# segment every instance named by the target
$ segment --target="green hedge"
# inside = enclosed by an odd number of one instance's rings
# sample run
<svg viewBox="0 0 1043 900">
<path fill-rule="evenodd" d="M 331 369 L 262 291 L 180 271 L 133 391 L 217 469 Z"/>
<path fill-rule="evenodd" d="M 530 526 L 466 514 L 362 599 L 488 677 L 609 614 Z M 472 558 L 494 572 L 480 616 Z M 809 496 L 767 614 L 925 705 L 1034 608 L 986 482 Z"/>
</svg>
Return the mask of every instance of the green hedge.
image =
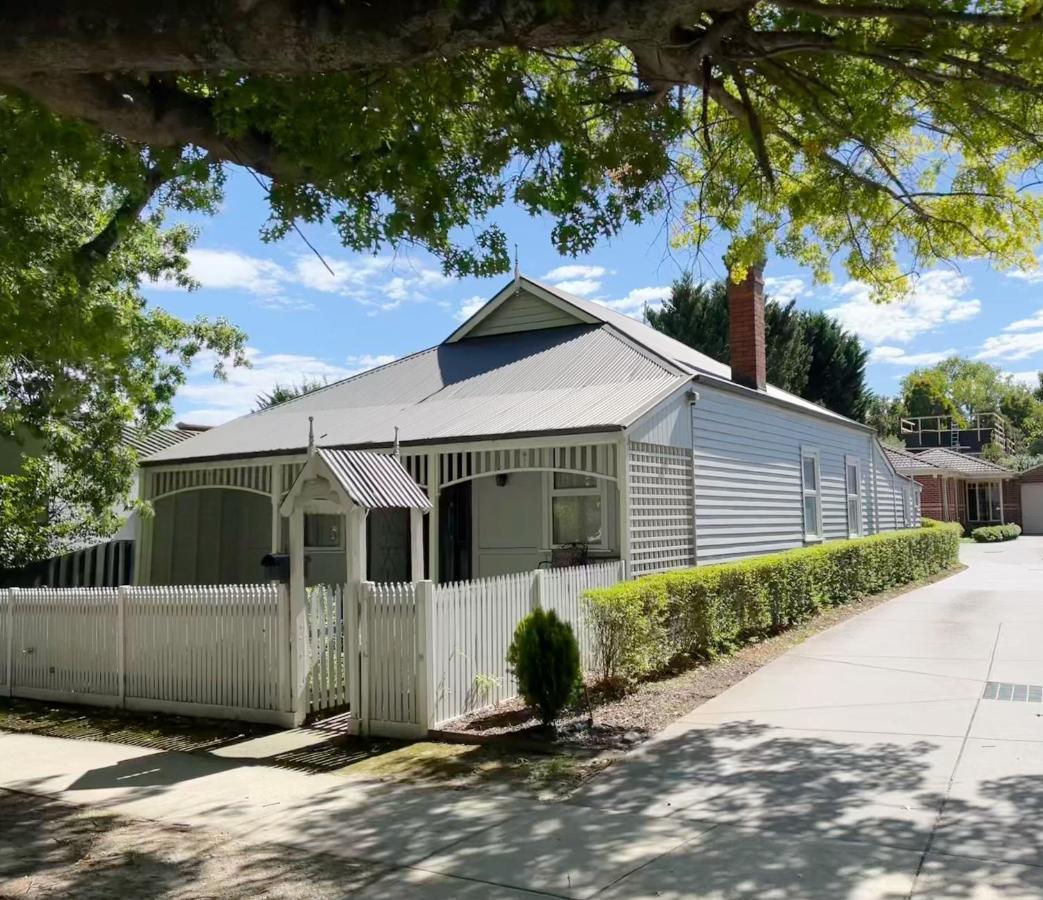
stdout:
<svg viewBox="0 0 1043 900">
<path fill-rule="evenodd" d="M 873 536 L 833 542 L 732 563 L 712 565 L 649 576 L 608 588 L 589 591 L 585 596 L 588 623 L 592 631 L 599 675 L 604 679 L 631 681 L 657 672 L 679 657 L 706 658 L 804 622 L 826 607 L 842 605 L 943 571 L 957 563 L 961 527 L 950 522 L 933 527 L 877 534 Z"/>
<path fill-rule="evenodd" d="M 1003 524 L 1005 525 L 987 526 L 980 527 L 971 531 L 971 537 L 977 542 L 995 542 L 1013 540 L 1017 538 L 1022 532 L 1021 528 L 1016 524 Z"/>
<path fill-rule="evenodd" d="M 939 520 L 923 516 L 921 518 L 921 527 L 926 528 L 937 527 L 944 523 Z"/>
</svg>

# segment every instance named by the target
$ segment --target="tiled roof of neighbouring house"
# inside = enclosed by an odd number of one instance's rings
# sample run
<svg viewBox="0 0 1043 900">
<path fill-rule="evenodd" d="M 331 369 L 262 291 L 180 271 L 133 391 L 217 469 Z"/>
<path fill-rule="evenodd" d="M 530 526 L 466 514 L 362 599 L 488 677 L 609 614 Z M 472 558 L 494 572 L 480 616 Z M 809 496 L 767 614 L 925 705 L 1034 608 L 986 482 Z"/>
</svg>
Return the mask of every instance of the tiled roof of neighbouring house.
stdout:
<svg viewBox="0 0 1043 900">
<path fill-rule="evenodd" d="M 917 457 L 937 467 L 968 476 L 1015 477 L 1017 473 L 999 465 L 977 457 L 943 448 L 934 448 L 913 454 Z"/>
<path fill-rule="evenodd" d="M 917 473 L 921 474 L 935 469 L 939 474 L 943 471 L 942 467 L 922 458 L 922 454 L 915 454 L 906 450 L 881 444 L 882 450 L 897 472 L 904 474 Z"/>
</svg>

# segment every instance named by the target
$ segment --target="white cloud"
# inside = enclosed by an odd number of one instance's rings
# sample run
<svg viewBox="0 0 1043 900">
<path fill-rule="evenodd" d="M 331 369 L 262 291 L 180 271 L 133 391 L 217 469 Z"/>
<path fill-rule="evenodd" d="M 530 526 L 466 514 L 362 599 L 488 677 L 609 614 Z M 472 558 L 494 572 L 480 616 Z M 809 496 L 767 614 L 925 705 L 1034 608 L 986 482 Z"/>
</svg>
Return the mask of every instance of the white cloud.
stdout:
<svg viewBox="0 0 1043 900">
<path fill-rule="evenodd" d="M 554 283 L 561 281 L 580 279 L 598 279 L 609 273 L 605 267 L 594 265 L 568 264 L 554 268 L 542 276 L 542 280 Z"/>
<path fill-rule="evenodd" d="M 475 295 L 461 302 L 461 303 L 454 315 L 457 320 L 462 322 L 468 319 L 482 307 L 486 303 L 488 298 L 479 295 Z"/>
<path fill-rule="evenodd" d="M 297 258 L 295 269 L 295 279 L 304 286 L 321 292 L 339 293 L 350 287 L 358 287 L 366 284 L 382 270 L 387 268 L 388 262 L 378 257 L 361 257 L 357 260 L 350 261 L 327 258 L 325 263 L 314 255 L 302 255 Z"/>
<path fill-rule="evenodd" d="M 577 279 L 573 280 L 565 280 L 554 283 L 555 287 L 569 293 L 584 297 L 595 293 L 601 288 L 602 282 L 596 279 Z"/>
<path fill-rule="evenodd" d="M 219 289 L 237 289 L 262 294 L 271 294 L 279 291 L 284 283 L 290 279 L 290 273 L 280 265 L 272 261 L 246 255 L 237 251 L 200 248 L 191 248 L 187 254 L 189 264 L 188 273 L 202 288 Z M 167 290 L 182 290 L 172 279 L 151 283 L 152 289 Z"/>
<path fill-rule="evenodd" d="M 955 355 L 957 351 L 953 349 L 935 352 L 909 353 L 903 348 L 882 345 L 875 348 L 870 355 L 870 362 L 885 363 L 902 366 L 914 366 L 933 365 L 951 356 Z"/>
<path fill-rule="evenodd" d="M 808 294 L 807 285 L 803 279 L 795 276 L 786 276 L 784 277 L 768 277 L 764 278 L 765 291 L 770 299 L 782 304 L 788 303 L 792 300 Z"/>
<path fill-rule="evenodd" d="M 225 381 L 219 381 L 209 376 L 214 360 L 209 354 L 196 360 L 190 380 L 178 391 L 179 407 L 187 400 L 188 404 L 178 417 L 199 424 L 219 424 L 249 412 L 255 407 L 257 396 L 269 392 L 278 384 L 299 384 L 303 381 L 336 381 L 394 360 L 392 355 L 360 355 L 347 357 L 345 365 L 340 365 L 312 356 L 292 354 L 264 354 L 252 346 L 245 351 L 252 364 L 250 368 L 231 368 Z"/>
<path fill-rule="evenodd" d="M 1009 333 L 987 338 L 983 344 L 981 350 L 975 357 L 976 359 L 993 360 L 1009 360 L 1014 361 L 1024 359 L 1043 352 L 1043 330 L 1031 332 Z"/>
<path fill-rule="evenodd" d="M 633 289 L 623 298 L 616 300 L 600 301 L 604 306 L 639 319 L 646 306 L 656 308 L 660 306 L 671 294 L 671 288 L 667 286 L 660 287 L 645 287 Z"/>
<path fill-rule="evenodd" d="M 1037 283 L 1043 280 L 1043 256 L 1037 257 L 1037 267 L 1029 270 L 1014 270 L 1006 273 L 1007 277 L 1032 283 Z"/>
<path fill-rule="evenodd" d="M 1040 386 L 1039 375 L 1039 371 L 1034 369 L 1033 370 L 1017 372 L 1009 372 L 1003 373 L 1017 383 L 1035 389 Z"/>
<path fill-rule="evenodd" d="M 278 312 L 298 312 L 313 311 L 317 309 L 316 305 L 310 301 L 299 298 L 279 295 L 273 296 L 261 295 L 254 302 L 254 306 Z"/>
<path fill-rule="evenodd" d="M 843 327 L 872 344 L 887 342 L 904 344 L 921 334 L 932 331 L 944 324 L 965 321 L 978 315 L 981 310 L 981 301 L 964 297 L 972 286 L 969 278 L 950 271 L 933 270 L 917 278 L 910 295 L 901 300 L 883 304 L 872 302 L 870 285 L 859 282 L 848 282 L 837 292 L 844 302 L 826 312 L 838 319 Z"/>
<path fill-rule="evenodd" d="M 1007 325 L 1003 330 L 1007 332 L 1025 331 L 1043 329 L 1043 310 L 1040 310 L 1028 318 L 1017 320 Z"/>
</svg>

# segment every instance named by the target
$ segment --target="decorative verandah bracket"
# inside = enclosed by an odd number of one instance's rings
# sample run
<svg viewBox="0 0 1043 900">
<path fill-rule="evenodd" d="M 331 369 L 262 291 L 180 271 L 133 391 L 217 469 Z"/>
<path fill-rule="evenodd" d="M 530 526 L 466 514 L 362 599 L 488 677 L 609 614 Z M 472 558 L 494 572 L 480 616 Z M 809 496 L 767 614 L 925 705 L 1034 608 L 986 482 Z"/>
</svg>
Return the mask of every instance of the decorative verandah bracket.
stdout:
<svg viewBox="0 0 1043 900">
<path fill-rule="evenodd" d="M 432 509 L 430 500 L 396 457 L 377 452 L 317 448 L 300 471 L 282 502 L 279 512 L 289 519 L 291 637 L 295 651 L 291 660 L 295 721 L 303 723 L 307 705 L 307 681 L 310 664 L 306 600 L 304 515 L 309 514 L 339 514 L 345 517 L 347 575 L 344 600 L 352 609 L 359 603 L 361 583 L 366 580 L 366 518 L 371 509 L 410 509 L 411 547 L 413 551 L 412 580 L 416 582 L 423 580 L 423 516 Z M 350 667 L 351 705 L 356 712 L 360 707 L 357 652 L 344 662 Z M 351 648 L 345 645 L 345 653 L 357 648 L 357 630 Z"/>
</svg>

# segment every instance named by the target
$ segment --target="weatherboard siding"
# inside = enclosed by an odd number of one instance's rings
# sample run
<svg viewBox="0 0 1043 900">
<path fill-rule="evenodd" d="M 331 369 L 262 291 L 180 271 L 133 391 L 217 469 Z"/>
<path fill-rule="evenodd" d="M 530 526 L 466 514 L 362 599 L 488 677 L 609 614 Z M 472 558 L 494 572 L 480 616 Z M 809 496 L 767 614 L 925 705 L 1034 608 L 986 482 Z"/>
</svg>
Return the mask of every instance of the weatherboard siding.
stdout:
<svg viewBox="0 0 1043 900">
<path fill-rule="evenodd" d="M 701 386 L 699 400 L 692 410 L 694 435 L 696 537 L 699 563 L 718 562 L 805 546 L 801 488 L 801 446 L 817 449 L 820 459 L 823 538 L 829 540 L 848 537 L 845 485 L 845 457 L 852 456 L 862 460 L 864 510 L 872 502 L 866 491 L 872 440 L 864 431 L 773 406 L 757 399 Z"/>
<path fill-rule="evenodd" d="M 467 337 L 478 337 L 523 331 L 560 327 L 579 324 L 577 318 L 545 301 L 527 293 L 520 293 L 504 303 L 470 331 Z"/>
</svg>

